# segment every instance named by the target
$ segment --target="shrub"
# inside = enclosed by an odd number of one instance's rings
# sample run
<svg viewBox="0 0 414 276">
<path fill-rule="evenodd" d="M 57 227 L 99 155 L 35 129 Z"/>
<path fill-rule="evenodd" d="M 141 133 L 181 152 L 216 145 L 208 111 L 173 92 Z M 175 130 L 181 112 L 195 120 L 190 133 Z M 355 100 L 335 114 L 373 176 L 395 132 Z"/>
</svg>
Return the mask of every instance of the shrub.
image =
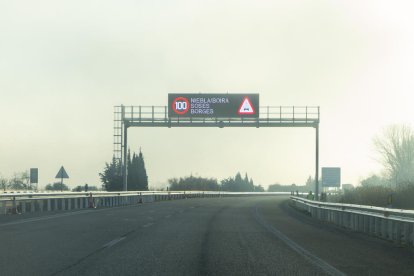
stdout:
<svg viewBox="0 0 414 276">
<path fill-rule="evenodd" d="M 380 186 L 366 186 L 364 187 L 358 187 L 353 190 L 346 190 L 342 196 L 339 201 L 342 203 L 356 204 L 363 205 L 368 205 L 372 206 L 385 207 L 389 205 L 388 200 L 389 196 L 395 192 L 391 188 Z"/>
<path fill-rule="evenodd" d="M 358 187 L 353 190 L 347 190 L 342 194 L 337 197 L 329 197 L 330 201 L 343 203 L 365 205 L 381 207 L 391 207 L 401 209 L 414 209 L 414 185 L 411 183 L 401 186 L 396 189 L 380 186 L 372 186 Z M 389 201 L 390 197 L 392 197 L 392 202 Z"/>
</svg>

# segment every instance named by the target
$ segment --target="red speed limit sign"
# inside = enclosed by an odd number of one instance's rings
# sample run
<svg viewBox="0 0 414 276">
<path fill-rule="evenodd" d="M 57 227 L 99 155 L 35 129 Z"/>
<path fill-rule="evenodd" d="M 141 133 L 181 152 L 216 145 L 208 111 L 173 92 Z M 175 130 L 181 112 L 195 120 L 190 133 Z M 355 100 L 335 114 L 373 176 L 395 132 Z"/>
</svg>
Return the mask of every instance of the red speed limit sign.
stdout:
<svg viewBox="0 0 414 276">
<path fill-rule="evenodd" d="M 189 111 L 190 105 L 188 99 L 184 97 L 178 97 L 174 99 L 172 103 L 172 108 L 176 114 L 183 115 Z"/>
</svg>

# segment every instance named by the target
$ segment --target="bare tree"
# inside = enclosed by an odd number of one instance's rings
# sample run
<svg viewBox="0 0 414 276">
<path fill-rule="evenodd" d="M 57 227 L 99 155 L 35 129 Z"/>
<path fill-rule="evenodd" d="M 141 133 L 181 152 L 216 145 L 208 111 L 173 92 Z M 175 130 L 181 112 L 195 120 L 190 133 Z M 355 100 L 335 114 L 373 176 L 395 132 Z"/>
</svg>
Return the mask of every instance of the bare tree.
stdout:
<svg viewBox="0 0 414 276">
<path fill-rule="evenodd" d="M 5 192 L 8 185 L 8 180 L 2 176 L 0 174 L 0 189 L 1 189 Z"/>
<path fill-rule="evenodd" d="M 374 138 L 374 144 L 379 154 L 379 160 L 384 165 L 385 171 L 391 183 L 395 183 L 396 186 L 409 183 L 414 183 L 414 132 L 412 128 L 406 125 L 391 125 L 390 127 L 386 128 L 382 134 Z"/>
<path fill-rule="evenodd" d="M 25 172 L 20 172 L 14 173 L 13 177 L 9 180 L 9 184 L 8 187 L 13 190 L 26 190 L 31 189 L 30 185 L 29 184 L 29 179 L 30 179 L 28 171 L 23 171 Z"/>
</svg>

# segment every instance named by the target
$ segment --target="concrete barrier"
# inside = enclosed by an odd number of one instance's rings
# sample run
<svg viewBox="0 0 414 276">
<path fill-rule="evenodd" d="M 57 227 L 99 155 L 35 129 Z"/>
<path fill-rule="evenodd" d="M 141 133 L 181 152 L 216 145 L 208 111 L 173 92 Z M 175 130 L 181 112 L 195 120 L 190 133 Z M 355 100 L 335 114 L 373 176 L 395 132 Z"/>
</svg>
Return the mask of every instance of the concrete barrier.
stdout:
<svg viewBox="0 0 414 276">
<path fill-rule="evenodd" d="M 9 195 L 2 194 L 0 200 L 0 214 L 15 214 L 32 212 L 61 211 L 66 211 L 89 208 L 89 197 L 90 193 L 64 193 L 56 194 L 7 194 Z M 132 192 L 124 192 L 110 193 L 100 192 L 98 193 L 93 193 L 92 196 L 95 208 L 102 207 L 110 207 L 149 203 L 157 201 L 173 200 L 185 198 L 185 192 Z M 197 191 L 190 194 L 197 194 Z"/>
<path fill-rule="evenodd" d="M 0 215 L 34 212 L 68 211 L 89 208 L 89 197 L 90 193 L 82 192 L 67 192 L 63 193 L 4 193 L 0 194 Z M 92 192 L 95 208 L 122 206 L 137 204 L 143 204 L 158 201 L 174 200 L 192 198 L 203 198 L 229 196 L 286 195 L 291 193 L 277 192 L 231 192 L 209 191 L 171 191 L 167 192 L 151 191 L 140 191 L 136 192 Z"/>
</svg>

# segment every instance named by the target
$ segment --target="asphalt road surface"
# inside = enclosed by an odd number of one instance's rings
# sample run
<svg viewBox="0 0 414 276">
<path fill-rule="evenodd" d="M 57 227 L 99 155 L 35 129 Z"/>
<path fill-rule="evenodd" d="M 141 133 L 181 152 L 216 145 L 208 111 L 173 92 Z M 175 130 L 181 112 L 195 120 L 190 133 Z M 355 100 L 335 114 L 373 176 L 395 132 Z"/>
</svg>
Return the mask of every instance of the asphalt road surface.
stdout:
<svg viewBox="0 0 414 276">
<path fill-rule="evenodd" d="M 400 247 L 390 242 L 347 231 L 334 226 L 318 223 L 306 215 L 291 208 L 287 196 L 256 196 L 252 197 L 238 197 L 191 199 L 159 202 L 125 207 L 85 210 L 68 213 L 34 215 L 0 216 L 0 275 L 414 275 L 414 249 L 407 247 Z"/>
</svg>

